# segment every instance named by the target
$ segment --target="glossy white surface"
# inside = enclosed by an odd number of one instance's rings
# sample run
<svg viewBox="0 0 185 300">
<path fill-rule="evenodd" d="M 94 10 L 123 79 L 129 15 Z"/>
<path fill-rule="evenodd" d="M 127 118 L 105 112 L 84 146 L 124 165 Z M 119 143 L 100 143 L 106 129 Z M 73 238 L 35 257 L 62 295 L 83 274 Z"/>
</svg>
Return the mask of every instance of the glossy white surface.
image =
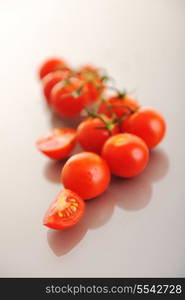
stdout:
<svg viewBox="0 0 185 300">
<path fill-rule="evenodd" d="M 38 277 L 77 277 L 96 276 L 100 277 L 185 276 L 185 239 L 185 199 L 184 195 L 185 173 L 184 163 L 185 101 L 185 0 L 131 0 L 127 1 L 123 0 L 71 0 L 9 1 L 0 1 L 0 37 L 1 41 L 0 72 L 1 91 L 0 130 L 1 137 L 0 156 L 1 207 L 0 230 L 0 276 L 15 277 L 25 276 Z M 73 228 L 64 232 L 56 232 L 42 227 L 42 218 L 50 202 L 61 188 L 59 181 L 60 164 L 52 162 L 37 152 L 34 144 L 36 139 L 51 127 L 59 123 L 57 118 L 53 118 L 42 101 L 41 88 L 36 76 L 37 67 L 43 59 L 55 55 L 60 55 L 67 58 L 74 65 L 91 62 L 106 68 L 116 80 L 118 88 L 125 87 L 129 90 L 137 90 L 133 93 L 143 105 L 152 106 L 161 111 L 166 116 L 168 131 L 166 138 L 159 148 L 153 151 L 150 164 L 142 175 L 132 180 L 114 180 L 108 191 L 99 198 L 88 203 L 86 215 L 80 224 Z"/>
</svg>

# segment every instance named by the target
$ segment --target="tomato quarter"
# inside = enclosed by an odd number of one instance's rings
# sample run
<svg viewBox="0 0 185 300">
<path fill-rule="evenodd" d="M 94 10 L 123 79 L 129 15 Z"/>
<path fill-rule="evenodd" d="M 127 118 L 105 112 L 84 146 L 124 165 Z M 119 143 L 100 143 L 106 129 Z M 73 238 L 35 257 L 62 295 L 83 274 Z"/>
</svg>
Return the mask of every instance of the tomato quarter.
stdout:
<svg viewBox="0 0 185 300">
<path fill-rule="evenodd" d="M 109 184 L 110 180 L 110 172 L 106 162 L 98 155 L 94 153 L 88 152 L 82 152 L 75 155 L 68 159 L 62 170 L 61 176 L 61 180 L 65 188 L 69 188 L 77 193 L 85 200 L 93 198 L 99 195 L 105 191 Z"/>
<path fill-rule="evenodd" d="M 82 201 L 82 198 L 72 191 L 65 189 L 61 191 L 54 201 L 51 204 L 49 208 L 44 217 L 43 224 L 48 227 L 54 229 L 65 229 L 74 226 L 82 217 L 84 213 L 85 207 L 85 203 L 83 199 Z"/>
<path fill-rule="evenodd" d="M 148 146 L 150 148 L 152 148 L 156 146 L 160 143 L 164 136 L 166 131 L 166 124 L 164 119 L 161 114 L 160 114 L 156 111 L 152 109 L 144 108 L 142 108 L 122 122 L 122 131 L 132 133 L 142 138 Z"/>
<path fill-rule="evenodd" d="M 68 69 L 68 67 L 65 61 L 58 58 L 51 58 L 47 60 L 41 65 L 39 72 L 39 75 L 40 79 L 41 79 L 48 74 L 55 71 L 61 70 Z"/>
<path fill-rule="evenodd" d="M 115 134 L 119 132 L 119 128 L 118 125 L 110 124 L 111 121 L 107 116 L 103 117 L 104 122 L 99 118 L 88 118 L 81 122 L 77 129 L 77 138 L 80 144 L 84 150 L 99 153 L 101 153 L 102 148 L 105 142 L 110 136 Z"/>
<path fill-rule="evenodd" d="M 103 157 L 107 162 L 112 173 L 115 175 L 128 178 L 133 177 L 141 173 L 146 166 L 148 162 L 149 156 L 149 151 L 144 141 L 140 138 L 134 135 L 125 133 L 123 133 L 110 137 L 105 143 L 103 147 L 102 154 Z"/>
<path fill-rule="evenodd" d="M 68 128 L 61 128 L 59 129 L 54 129 L 52 130 L 47 134 L 38 140 L 36 143 L 37 148 L 43 153 L 49 157 L 56 160 L 63 159 L 69 156 L 69 155 L 74 148 L 76 144 L 76 130 Z"/>
</svg>

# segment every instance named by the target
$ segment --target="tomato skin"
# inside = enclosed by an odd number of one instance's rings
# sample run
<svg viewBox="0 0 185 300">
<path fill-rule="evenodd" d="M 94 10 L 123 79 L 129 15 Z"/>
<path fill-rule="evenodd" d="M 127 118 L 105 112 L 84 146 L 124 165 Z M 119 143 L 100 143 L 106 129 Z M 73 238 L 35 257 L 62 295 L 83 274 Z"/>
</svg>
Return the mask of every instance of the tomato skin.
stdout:
<svg viewBox="0 0 185 300">
<path fill-rule="evenodd" d="M 51 106 L 55 112 L 56 113 L 60 116 L 67 117 L 73 117 L 79 115 L 83 109 L 86 103 L 85 91 L 84 90 L 83 83 L 84 82 L 79 79 L 74 77 L 70 77 L 69 82 L 69 83 L 64 84 L 60 82 L 55 85 L 51 91 Z M 74 93 L 78 91 L 80 89 L 82 90 L 81 91 L 78 96 L 74 96 Z"/>
<path fill-rule="evenodd" d="M 50 73 L 45 76 L 44 77 L 42 81 L 43 85 L 43 92 L 48 103 L 49 105 L 51 101 L 50 99 L 50 96 L 52 88 L 59 82 L 63 80 L 69 76 L 69 71 L 67 70 L 63 70 L 65 71 L 57 71 Z"/>
<path fill-rule="evenodd" d="M 122 122 L 122 131 L 132 133 L 142 138 L 145 142 L 149 148 L 153 148 L 157 146 L 160 143 L 164 136 L 166 131 L 166 124 L 164 119 L 163 116 L 156 111 L 152 109 L 146 108 L 141 108 L 137 112 L 133 114 L 128 118 Z"/>
<path fill-rule="evenodd" d="M 40 151 L 47 156 L 52 159 L 58 160 L 62 159 L 67 158 L 74 148 L 76 144 L 76 130 L 69 128 L 62 128 L 58 129 L 55 129 L 51 130 L 48 134 L 39 139 L 36 143 L 36 145 L 39 151 Z"/>
<path fill-rule="evenodd" d="M 73 190 L 85 200 L 93 198 L 99 195 L 104 192 L 107 188 L 109 184 L 110 180 L 110 171 L 106 162 L 98 155 L 94 153 L 88 152 L 82 152 L 75 155 L 68 159 L 62 170 L 61 175 L 61 181 L 64 185 L 64 187 Z"/>
<path fill-rule="evenodd" d="M 61 70 L 68 69 L 68 67 L 65 61 L 58 58 L 51 58 L 47 60 L 41 65 L 39 72 L 39 75 L 40 79 L 41 79 L 48 74 L 55 71 Z"/>
<path fill-rule="evenodd" d="M 44 225 L 50 228 L 59 230 L 68 228 L 74 226 L 83 216 L 85 209 L 85 203 L 83 199 L 78 195 L 72 191 L 68 190 L 69 189 L 64 189 L 64 190 L 60 192 L 56 198 L 52 202 L 49 208 L 44 217 L 43 221 L 43 225 Z"/>
<path fill-rule="evenodd" d="M 102 113 L 108 116 L 109 117 L 111 117 L 111 111 L 108 107 L 109 105 L 112 109 L 112 112 L 119 118 L 120 118 L 130 113 L 130 112 L 129 108 L 133 110 L 135 110 L 138 108 L 138 104 L 136 100 L 126 95 L 127 96 L 122 97 L 116 96 L 110 98 L 101 103 L 100 107 L 99 108 L 99 113 Z"/>
<path fill-rule="evenodd" d="M 118 125 L 115 125 L 111 132 L 104 126 L 106 125 L 98 118 L 92 118 L 90 117 L 81 122 L 77 129 L 77 139 L 84 150 L 97 153 L 101 153 L 102 148 L 105 142 L 110 136 L 118 133 L 119 129 Z M 110 119 L 107 117 L 102 117 L 107 121 L 105 122 L 110 122 Z M 100 127 L 105 127 L 104 130 Z"/>
<path fill-rule="evenodd" d="M 142 172 L 146 166 L 148 162 L 149 156 L 149 152 L 148 148 L 143 140 L 136 136 L 131 134 L 125 133 L 120 133 L 120 134 L 110 137 L 105 143 L 102 150 L 102 156 L 107 162 L 112 173 L 113 174 L 120 177 L 130 178 L 135 176 Z"/>
<path fill-rule="evenodd" d="M 105 88 L 105 86 L 102 79 L 98 69 L 92 66 L 88 65 L 81 68 L 81 70 L 77 74 L 80 79 L 84 81 L 86 89 L 86 103 L 89 104 L 90 104 L 98 100 L 99 97 Z"/>
</svg>

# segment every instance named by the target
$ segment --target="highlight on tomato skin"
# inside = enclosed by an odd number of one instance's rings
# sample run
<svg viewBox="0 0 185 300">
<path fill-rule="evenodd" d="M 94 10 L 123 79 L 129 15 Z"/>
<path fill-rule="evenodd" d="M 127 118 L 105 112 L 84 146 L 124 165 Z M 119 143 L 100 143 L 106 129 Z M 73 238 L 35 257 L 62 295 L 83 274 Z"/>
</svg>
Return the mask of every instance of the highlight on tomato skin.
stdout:
<svg viewBox="0 0 185 300">
<path fill-rule="evenodd" d="M 50 58 L 43 62 L 39 70 L 39 78 L 41 79 L 48 74 L 52 72 L 54 72 L 60 70 L 69 69 L 69 68 L 66 62 L 62 59 L 55 57 L 51 58 Z"/>
<path fill-rule="evenodd" d="M 41 152 L 47 156 L 52 159 L 59 160 L 63 159 L 68 157 L 76 145 L 77 140 L 76 139 L 76 131 L 75 129 L 67 128 L 57 128 L 53 129 L 44 136 L 37 141 L 36 144 L 37 149 Z"/>
<path fill-rule="evenodd" d="M 140 138 L 132 134 L 126 133 L 120 133 L 109 138 L 105 143 L 102 150 L 102 156 L 107 162 L 110 169 L 111 173 L 117 176 L 125 178 L 131 178 L 141 173 L 145 168 L 148 163 L 149 159 L 149 151 L 147 146 L 144 141 Z"/>
<path fill-rule="evenodd" d="M 53 72 L 52 72 L 43 77 L 42 81 L 43 89 L 43 93 L 48 103 L 49 105 L 51 101 L 50 96 L 52 88 L 59 82 L 60 82 L 65 79 L 69 76 L 70 72 L 69 70 L 61 70 Z"/>
<path fill-rule="evenodd" d="M 110 171 L 108 166 L 106 162 L 102 157 L 97 154 L 90 152 L 81 152 L 70 157 L 65 164 L 62 170 L 61 175 L 61 181 L 65 188 L 72 190 L 82 197 L 85 200 L 91 199 L 96 197 L 103 193 L 107 189 L 109 185 L 111 176 L 110 175 Z"/>
<path fill-rule="evenodd" d="M 78 195 L 72 191 L 64 188 L 52 202 L 49 208 L 44 217 L 43 221 L 43 225 L 56 230 L 66 229 L 73 226 L 77 224 L 83 216 L 84 215 L 85 207 L 85 203 L 83 199 Z"/>
<path fill-rule="evenodd" d="M 143 107 L 138 110 L 138 111 L 134 113 L 129 117 L 122 121 L 122 132 L 126 132 L 134 134 L 142 138 L 150 149 L 155 147 L 161 142 L 165 135 L 166 131 L 166 124 L 165 120 L 161 114 L 157 111 L 151 108 L 147 108 Z"/>
</svg>

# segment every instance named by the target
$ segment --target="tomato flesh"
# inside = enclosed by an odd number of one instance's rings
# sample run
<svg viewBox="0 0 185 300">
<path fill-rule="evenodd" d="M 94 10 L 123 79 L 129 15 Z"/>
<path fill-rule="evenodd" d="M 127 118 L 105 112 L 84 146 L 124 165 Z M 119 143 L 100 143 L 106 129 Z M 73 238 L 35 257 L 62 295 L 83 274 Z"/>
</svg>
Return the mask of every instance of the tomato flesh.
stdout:
<svg viewBox="0 0 185 300">
<path fill-rule="evenodd" d="M 74 226 L 82 217 L 84 213 L 85 207 L 85 203 L 84 201 L 80 196 L 73 192 L 67 189 L 64 189 L 64 190 L 60 192 L 58 196 L 54 199 L 44 217 L 43 224 L 48 227 L 54 229 L 65 229 Z"/>
<path fill-rule="evenodd" d="M 58 129 L 54 129 L 51 131 L 46 135 L 37 141 L 36 144 L 37 148 L 44 154 L 53 159 L 60 160 L 58 159 L 63 159 L 69 156 L 69 155 L 74 148 L 76 144 L 76 130 L 68 128 L 62 128 Z"/>
</svg>

